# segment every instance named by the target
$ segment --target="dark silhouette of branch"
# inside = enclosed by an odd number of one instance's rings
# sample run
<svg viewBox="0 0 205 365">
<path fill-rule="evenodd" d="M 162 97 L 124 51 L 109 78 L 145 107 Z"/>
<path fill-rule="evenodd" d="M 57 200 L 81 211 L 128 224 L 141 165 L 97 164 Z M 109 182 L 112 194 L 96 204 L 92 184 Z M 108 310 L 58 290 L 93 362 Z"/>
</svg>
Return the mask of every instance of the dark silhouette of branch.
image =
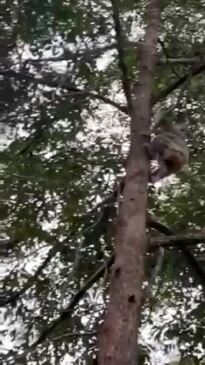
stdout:
<svg viewBox="0 0 205 365">
<path fill-rule="evenodd" d="M 173 236 L 173 231 L 172 234 L 166 237 L 160 237 L 156 239 L 151 238 L 150 242 L 150 246 L 154 248 L 158 246 L 166 248 L 167 247 L 176 247 L 182 250 L 182 249 L 187 247 L 189 246 L 193 246 L 198 244 L 205 243 L 205 237 L 204 235 L 196 234 L 186 236 L 174 235 Z M 162 233 L 163 233 L 162 230 L 164 230 L 165 225 L 163 225 L 159 222 L 154 221 L 154 223 L 150 223 L 152 224 L 149 226 L 154 228 Z M 160 229 L 156 228 L 156 227 L 160 227 Z"/>
<path fill-rule="evenodd" d="M 57 252 L 62 253 L 64 249 L 66 242 L 67 244 L 68 239 L 66 239 L 60 243 L 56 242 L 50 250 L 46 258 L 39 267 L 34 275 L 28 279 L 28 280 L 22 288 L 22 289 L 15 293 L 11 294 L 8 296 L 0 296 L 0 306 L 4 306 L 9 304 L 16 305 L 17 300 L 33 285 L 40 275 L 44 269 L 55 255 Z M 98 227 L 107 225 L 110 214 L 110 208 L 114 204 L 105 204 L 101 210 L 100 216 L 92 224 L 85 228 L 83 232 L 84 238 L 86 241 L 86 235 L 92 230 L 96 228 L 98 232 Z M 80 248 L 76 252 L 75 258 L 73 264 L 73 272 L 67 276 L 69 282 L 71 275 L 73 276 L 75 272 L 79 265 L 80 259 Z M 76 235 L 71 233 L 70 240 L 74 241 L 77 240 Z M 83 216 L 86 218 L 92 215 L 93 211 L 90 211 Z M 81 248 L 81 243 L 80 246 Z"/>
<path fill-rule="evenodd" d="M 50 124 L 50 119 L 47 112 L 45 104 L 41 104 L 40 107 L 40 119 L 38 122 L 38 126 L 37 130 L 33 132 L 33 133 L 29 138 L 26 145 L 16 154 L 20 155 L 23 155 L 30 149 L 32 145 L 40 139 Z"/>
<path fill-rule="evenodd" d="M 205 273 L 196 259 L 186 246 L 195 245 L 204 242 L 204 236 L 187 237 L 183 238 L 175 237 L 174 236 L 174 232 L 168 227 L 157 220 L 149 214 L 147 216 L 147 224 L 148 226 L 157 230 L 165 235 L 169 237 L 173 235 L 172 239 L 166 240 L 168 241 L 163 240 L 163 242 L 158 241 L 162 247 L 171 246 L 175 246 L 180 248 L 184 255 L 189 265 L 193 268 L 193 272 L 196 274 L 197 278 L 202 285 L 205 286 Z M 113 192 L 95 207 L 91 210 L 94 211 L 105 204 L 113 204 L 117 197 L 119 190 L 123 191 L 124 185 L 124 179 L 122 179 L 119 185 L 113 191 Z M 153 245 L 156 246 L 157 244 L 153 242 Z"/>
<path fill-rule="evenodd" d="M 37 65 L 43 63 L 52 62 L 53 63 L 63 61 L 76 61 L 76 51 L 75 53 L 67 49 L 61 56 L 56 56 L 37 58 L 28 58 L 22 62 L 22 68 L 25 68 L 26 65 L 29 64 Z M 100 57 L 103 53 L 108 51 L 117 49 L 117 42 L 111 44 L 104 47 L 100 47 L 95 49 L 90 49 L 82 50 L 78 52 L 78 59 L 82 59 L 83 62 L 87 61 L 91 61 L 96 58 Z M 162 57 L 157 61 L 157 65 L 165 65 L 169 63 L 169 65 L 186 65 L 195 64 L 204 58 L 196 56 L 194 57 L 181 57 L 175 58 L 169 55 L 169 62 L 167 62 L 167 56 Z M 128 50 L 132 48 L 136 48 L 139 44 L 139 42 L 126 41 L 123 46 L 123 50 Z M 0 57 L 0 63 L 5 62 L 6 58 L 4 57 Z M 16 61 L 14 65 L 18 65 L 20 61 Z"/>
<path fill-rule="evenodd" d="M 191 70 L 163 90 L 157 95 L 153 95 L 152 100 L 152 105 L 154 105 L 161 100 L 165 98 L 175 90 L 181 86 L 191 77 L 196 76 L 205 71 L 205 63 L 198 65 L 194 63 L 191 67 Z M 37 77 L 34 75 L 22 70 L 19 72 L 10 69 L 8 70 L 0 70 L 0 75 L 6 77 L 14 78 L 20 81 L 29 81 L 38 84 L 46 85 L 54 88 L 59 86 L 58 81 L 52 80 L 52 76 Z M 77 96 L 81 95 L 90 96 L 91 98 L 100 100 L 107 104 L 111 105 L 126 114 L 128 114 L 128 110 L 127 106 L 118 104 L 118 103 L 104 96 L 88 90 L 85 90 L 75 87 L 75 85 L 69 85 L 65 83 L 62 87 L 69 92 L 72 92 L 72 96 Z"/>
<path fill-rule="evenodd" d="M 37 345 L 42 344 L 45 340 L 56 328 L 62 322 L 70 317 L 74 308 L 84 296 L 88 289 L 101 278 L 102 278 L 107 269 L 111 267 L 114 262 L 114 254 L 107 260 L 106 264 L 102 264 L 99 268 L 85 283 L 82 287 L 71 299 L 67 307 L 61 312 L 60 316 L 51 323 L 41 334 L 37 340 L 33 343 L 29 349 L 30 350 L 34 349 Z M 150 245 L 150 249 L 161 247 L 167 248 L 170 247 L 175 246 L 179 248 L 183 251 L 187 245 L 194 245 L 205 242 L 205 237 L 203 236 L 196 235 L 185 237 L 174 236 L 172 231 L 167 227 L 163 224 L 157 221 L 153 218 L 149 217 L 148 226 L 154 228 L 167 236 L 171 237 L 161 239 L 151 240 Z M 205 277 L 205 273 L 203 273 L 203 278 Z M 203 286 L 205 282 L 203 279 Z"/>
<path fill-rule="evenodd" d="M 76 52 L 74 52 L 66 48 L 65 47 L 64 52 L 61 56 L 52 57 L 32 58 L 27 58 L 23 63 L 23 67 L 25 67 L 28 63 L 32 64 L 36 64 L 48 62 L 52 62 L 67 61 L 71 60 L 75 61 L 76 60 Z M 78 56 L 77 58 L 82 58 L 83 62 L 87 61 L 91 61 L 95 58 L 96 58 L 100 57 L 103 53 L 113 49 L 116 49 L 117 44 L 116 43 L 112 43 L 103 47 L 101 47 L 94 49 L 90 49 L 78 50 Z"/>
<path fill-rule="evenodd" d="M 22 70 L 18 72 L 15 71 L 10 69 L 11 70 L 0 70 L 0 75 L 4 77 L 8 77 L 18 79 L 16 80 L 23 81 L 32 82 L 35 84 L 39 84 L 49 86 L 53 88 L 55 88 L 59 87 L 59 81 L 57 80 L 52 79 L 53 76 L 58 76 L 56 75 L 50 74 L 52 75 L 37 76 L 28 72 Z M 75 85 L 68 83 L 65 82 L 61 87 L 63 89 L 73 93 L 72 96 L 76 96 L 77 97 L 80 95 L 84 96 L 83 95 L 91 97 L 91 98 L 100 100 L 107 104 L 111 105 L 119 110 L 124 113 L 127 113 L 127 107 L 123 106 L 112 100 L 104 96 L 88 90 L 84 89 L 77 88 Z"/>
<path fill-rule="evenodd" d="M 0 306 L 4 306 L 10 304 L 14 306 L 19 298 L 34 284 L 36 279 L 40 276 L 42 272 L 54 256 L 58 251 L 59 249 L 59 244 L 57 243 L 52 247 L 48 253 L 47 257 L 45 259 L 38 268 L 34 275 L 27 280 L 27 281 L 21 289 L 17 292 L 12 294 L 8 297 L 4 298 L 1 298 L 0 305 Z"/>
<path fill-rule="evenodd" d="M 109 267 L 113 264 L 114 260 L 114 256 L 111 256 L 108 260 L 106 264 L 101 265 L 99 269 L 91 276 L 77 293 L 73 296 L 65 310 L 63 310 L 58 318 L 56 319 L 42 332 L 37 341 L 36 341 L 31 345 L 30 349 L 32 349 L 43 342 L 52 331 L 63 321 L 68 319 L 71 314 L 71 313 L 74 308 L 79 302 L 83 297 L 87 290 L 91 288 L 93 284 L 97 282 L 103 275 Z"/>
<path fill-rule="evenodd" d="M 189 57 L 191 58 L 181 57 L 177 58 L 169 57 L 169 64 L 172 65 L 178 65 L 176 64 L 182 65 L 186 65 L 190 66 L 192 64 L 197 64 L 198 60 L 199 62 L 199 57 Z M 161 65 L 167 64 L 167 57 L 163 57 L 158 60 L 158 64 Z"/>
<path fill-rule="evenodd" d="M 154 105 L 161 100 L 166 98 L 168 95 L 181 86 L 191 77 L 192 77 L 196 76 L 205 71 L 205 63 L 198 65 L 192 65 L 191 68 L 190 72 L 188 72 L 170 85 L 159 93 L 158 95 L 153 96 L 152 103 L 152 105 Z"/>
<path fill-rule="evenodd" d="M 176 244 L 175 245 L 179 247 L 182 252 L 188 263 L 193 269 L 193 271 L 202 285 L 204 289 L 205 287 L 205 273 L 198 262 L 194 256 L 186 246 L 186 241 L 188 246 L 189 242 L 191 244 L 195 244 L 203 242 L 202 237 L 198 239 L 199 238 L 195 238 L 195 240 L 192 239 L 188 237 L 184 239 L 185 240 L 179 239 L 174 240 L 171 242 Z M 154 228 L 160 232 L 167 236 L 171 236 L 175 233 L 169 228 L 165 225 L 160 222 L 159 222 L 152 217 L 148 217 L 148 225 L 153 228 Z"/>
<path fill-rule="evenodd" d="M 163 41 L 159 38 L 158 41 L 162 48 L 162 50 L 166 58 L 167 63 L 175 76 L 178 78 L 180 77 L 176 71 L 173 65 L 170 61 L 170 59 L 169 54 Z"/>
<path fill-rule="evenodd" d="M 114 24 L 116 35 L 117 40 L 118 60 L 119 67 L 122 73 L 122 83 L 124 92 L 127 100 L 128 110 L 131 110 L 132 106 L 131 87 L 130 81 L 129 78 L 127 65 L 126 65 L 124 52 L 123 43 L 122 28 L 120 23 L 119 4 L 116 4 L 116 0 L 111 0 L 113 15 Z"/>
<path fill-rule="evenodd" d="M 191 66 L 191 70 L 163 90 L 157 95 L 153 95 L 152 100 L 152 105 L 154 105 L 161 100 L 165 98 L 175 90 L 181 86 L 191 77 L 197 76 L 205 70 L 205 63 L 198 65 L 195 64 Z M 0 75 L 6 77 L 15 78 L 16 80 L 23 81 L 32 82 L 36 84 L 40 84 L 49 86 L 54 88 L 59 86 L 59 81 L 53 80 L 51 76 L 37 77 L 34 75 L 25 71 L 16 72 L 16 71 L 10 69 L 8 70 L 0 70 Z M 100 100 L 107 104 L 111 105 L 122 112 L 128 115 L 128 110 L 127 106 L 120 104 L 104 96 L 91 91 L 85 89 L 85 90 L 78 88 L 74 85 L 69 84 L 65 84 L 61 87 L 66 90 L 74 96 L 84 95 L 89 96 L 94 99 Z"/>
</svg>

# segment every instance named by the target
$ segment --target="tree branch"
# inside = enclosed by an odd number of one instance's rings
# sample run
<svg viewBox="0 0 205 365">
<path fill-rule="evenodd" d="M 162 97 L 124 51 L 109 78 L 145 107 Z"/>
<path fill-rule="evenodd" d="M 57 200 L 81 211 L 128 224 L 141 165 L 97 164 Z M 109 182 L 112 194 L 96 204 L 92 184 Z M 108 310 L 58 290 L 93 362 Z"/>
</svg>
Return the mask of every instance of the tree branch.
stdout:
<svg viewBox="0 0 205 365">
<path fill-rule="evenodd" d="M 51 75 L 42 77 L 36 77 L 36 76 L 24 71 L 17 72 L 13 70 L 9 69 L 11 70 L 0 70 L 0 75 L 5 77 L 12 77 L 20 81 L 24 80 L 27 81 L 33 82 L 35 84 L 39 84 L 48 86 L 52 88 L 60 87 L 59 86 L 59 81 L 53 80 Z M 80 95 L 90 96 L 91 98 L 100 100 L 107 104 L 111 105 L 116 108 L 122 112 L 127 114 L 127 107 L 123 106 L 104 96 L 88 90 L 78 88 L 74 85 L 72 84 L 68 84 L 64 83 L 61 88 L 64 89 L 68 91 L 69 92 L 73 92 L 73 96 L 77 95 L 75 96 L 77 97 Z"/>
<path fill-rule="evenodd" d="M 42 263 L 38 268 L 34 275 L 30 278 L 29 278 L 25 284 L 18 292 L 14 293 L 7 298 L 1 298 L 0 305 L 0 306 L 4 306 L 10 304 L 13 306 L 15 305 L 17 301 L 34 283 L 36 279 L 40 276 L 42 272 L 54 256 L 58 251 L 59 249 L 59 244 L 55 244 L 48 253 L 47 257 L 45 259 Z"/>
<path fill-rule="evenodd" d="M 171 93 L 182 85 L 191 77 L 197 76 L 205 70 L 205 63 L 198 65 L 194 63 L 191 67 L 191 70 L 183 76 L 181 77 L 159 93 L 158 95 L 153 95 L 152 100 L 152 105 L 154 105 L 161 100 L 167 97 Z M 40 84 L 49 86 L 54 88 L 59 86 L 58 81 L 52 80 L 51 76 L 43 77 L 37 77 L 24 71 L 17 72 L 11 69 L 9 70 L 0 70 L 0 75 L 3 76 L 14 78 L 20 81 L 24 80 L 32 82 L 36 84 Z M 94 92 L 88 91 L 90 90 L 85 90 L 78 88 L 73 85 L 66 85 L 66 84 L 61 87 L 69 92 L 73 92 L 72 96 L 77 96 L 81 95 L 90 96 L 91 98 L 100 100 L 107 104 L 111 105 L 127 115 L 129 111 L 125 105 L 121 105 L 108 98 Z M 182 58 L 181 62 L 185 61 Z"/>
<path fill-rule="evenodd" d="M 182 85 L 191 77 L 192 77 L 196 76 L 205 71 L 205 63 L 198 65 L 192 65 L 191 68 L 190 72 L 186 73 L 185 75 L 181 77 L 166 88 L 163 90 L 157 95 L 153 96 L 152 100 L 152 104 L 154 105 L 161 100 L 164 99 L 171 93 Z"/>
<path fill-rule="evenodd" d="M 150 239 L 150 246 L 151 248 L 164 247 L 162 248 L 176 247 L 180 249 L 181 250 L 186 247 L 189 246 L 194 246 L 200 244 L 204 244 L 205 242 L 205 237 L 204 235 L 196 234 L 190 235 L 190 234 L 186 236 L 174 235 L 167 237 L 162 237 Z M 158 226 L 161 229 L 162 226 L 161 234 L 164 228 L 164 224 L 163 226 L 159 221 L 156 226 L 156 221 L 152 224 L 151 222 L 150 227 Z M 205 280 L 204 283 L 205 285 Z"/>
<path fill-rule="evenodd" d="M 44 269 L 46 267 L 57 252 L 61 253 L 64 249 L 66 243 L 68 239 L 66 239 L 60 243 L 56 242 L 48 253 L 46 258 L 39 267 L 34 275 L 30 278 L 28 280 L 22 288 L 22 289 L 15 293 L 14 293 L 8 297 L 0 297 L 0 306 L 4 306 L 9 304 L 16 305 L 17 300 L 33 285 L 35 281 L 40 275 Z M 96 221 L 84 229 L 82 233 L 84 236 L 84 240 L 86 240 L 86 235 L 90 233 L 91 230 L 96 229 L 98 230 L 99 225 L 107 225 L 107 221 L 109 217 L 108 209 L 109 209 L 111 204 L 104 204 L 100 217 L 98 217 Z M 73 270 L 74 272 L 79 264 L 79 252 L 76 252 L 75 258 L 73 264 Z M 95 211 L 93 210 L 84 215 L 85 218 L 89 217 Z M 70 238 L 72 241 L 77 240 L 75 235 L 71 233 Z M 70 278 L 70 274 L 68 280 L 68 282 Z M 100 236 L 100 231 L 99 234 Z M 73 276 L 73 271 L 72 273 Z"/>
<path fill-rule="evenodd" d="M 87 61 L 91 61 L 95 58 L 99 57 L 104 53 L 108 51 L 117 49 L 117 44 L 115 41 L 114 43 L 106 45 L 107 46 L 97 48 L 89 49 L 91 48 L 82 50 L 78 49 L 76 52 L 72 52 L 72 51 L 66 48 L 61 56 L 53 57 L 32 58 L 28 58 L 24 60 L 23 65 L 24 68 L 28 63 L 34 64 L 37 64 L 47 62 L 52 62 L 67 61 L 71 60 L 75 61 L 76 60 L 76 53 L 78 53 L 78 57 L 77 58 L 81 58 L 83 62 Z M 123 45 L 124 50 L 125 49 L 130 49 L 137 46 L 139 42 L 125 41 Z M 0 56 L 0 60 L 1 62 L 1 58 Z M 4 59 L 3 56 L 2 59 Z"/>
<path fill-rule="evenodd" d="M 183 76 L 181 77 L 159 93 L 158 95 L 153 95 L 152 100 L 152 105 L 154 105 L 161 100 L 167 97 L 171 93 L 182 85 L 191 77 L 196 76 L 205 71 L 205 64 L 195 65 L 194 63 L 191 70 Z M 49 86 L 54 88 L 59 86 L 59 81 L 52 80 L 51 76 L 37 77 L 24 71 L 17 72 L 11 69 L 9 70 L 0 70 L 0 75 L 5 77 L 12 77 L 20 81 L 24 80 L 32 82 L 36 84 L 40 84 Z M 123 113 L 128 114 L 128 110 L 127 106 L 120 104 L 104 96 L 91 91 L 78 88 L 74 85 L 69 85 L 63 84 L 62 88 L 68 91 L 73 93 L 72 96 L 77 96 L 82 95 L 89 96 L 94 99 L 100 100 L 107 104 L 111 105 Z"/>
<path fill-rule="evenodd" d="M 116 1 L 117 0 L 111 0 L 112 7 L 113 13 L 113 18 L 117 41 L 118 58 L 119 68 L 121 69 L 122 75 L 122 83 L 125 96 L 127 100 L 128 110 L 131 110 L 132 106 L 131 87 L 130 81 L 129 78 L 127 65 L 126 65 L 124 52 L 123 43 L 122 28 L 120 23 L 119 4 L 117 6 Z"/>
<path fill-rule="evenodd" d="M 107 260 L 106 264 L 103 263 L 95 273 L 89 278 L 78 292 L 71 299 L 69 303 L 65 309 L 61 312 L 60 316 L 56 319 L 44 330 L 36 341 L 30 346 L 29 351 L 33 349 L 38 345 L 43 343 L 48 336 L 53 332 L 60 323 L 68 319 L 71 315 L 72 311 L 79 302 L 83 297 L 88 290 L 101 278 L 102 278 L 107 269 L 111 267 L 114 262 L 114 254 Z M 182 250 L 182 246 L 184 250 L 188 245 L 195 245 L 201 243 L 205 243 L 205 236 L 195 235 L 184 237 L 176 236 L 172 235 L 172 236 L 165 238 L 165 237 L 160 239 L 158 238 L 150 241 L 150 249 L 157 248 L 161 247 L 166 248 L 175 246 Z M 167 227 L 161 223 L 151 218 L 148 223 L 149 226 L 156 229 L 161 232 L 167 235 L 167 233 L 172 231 Z"/>
<path fill-rule="evenodd" d="M 162 48 L 164 54 L 166 58 L 167 63 L 169 66 L 174 75 L 178 78 L 179 78 L 179 76 L 176 71 L 174 67 L 173 68 L 173 64 L 170 62 L 170 58 L 164 43 L 159 37 L 158 40 L 158 41 Z"/>
<path fill-rule="evenodd" d="M 71 299 L 67 307 L 61 312 L 60 316 L 56 319 L 44 330 L 36 341 L 30 346 L 30 350 L 31 350 L 43 342 L 46 338 L 62 321 L 66 320 L 70 317 L 71 313 L 71 312 L 83 297 L 87 291 L 87 290 L 91 288 L 94 283 L 98 281 L 112 264 L 113 264 L 114 260 L 114 255 L 108 259 L 108 260 L 106 264 L 102 264 L 98 270 L 89 278 L 78 292 Z"/>
<path fill-rule="evenodd" d="M 78 53 L 78 57 L 77 58 L 82 58 L 83 62 L 87 61 L 91 61 L 95 58 L 99 57 L 104 53 L 110 50 L 116 49 L 117 45 L 118 44 L 115 43 L 94 49 L 77 50 L 77 52 L 73 52 L 70 50 L 66 48 L 61 56 L 53 57 L 44 57 L 36 59 L 32 58 L 27 58 L 23 63 L 23 67 L 25 67 L 27 63 L 36 64 L 47 62 L 56 62 L 63 61 L 76 60 L 76 54 Z"/>
<path fill-rule="evenodd" d="M 199 62 L 199 57 L 192 57 L 188 58 L 184 57 L 177 58 L 169 57 L 169 64 L 174 65 L 186 65 L 190 66 L 192 64 L 197 64 L 198 60 Z M 160 58 L 158 62 L 159 65 L 163 65 L 167 64 L 167 57 L 163 58 Z"/>
<path fill-rule="evenodd" d="M 195 242 L 192 238 L 192 240 L 188 237 L 184 241 L 177 239 L 178 240 L 172 242 L 173 244 L 174 242 L 176 246 L 180 246 L 180 248 L 189 265 L 193 268 L 193 272 L 194 272 L 199 282 L 202 284 L 203 288 L 205 288 L 205 273 L 198 262 L 197 261 L 193 254 L 189 251 L 188 247 L 186 247 L 185 242 L 192 244 L 202 243 L 201 239 L 203 239 L 203 237 L 195 238 Z M 169 228 L 165 225 L 160 222 L 156 221 L 152 216 L 148 217 L 148 225 L 153 228 L 154 228 L 165 235 L 166 236 L 173 236 L 174 232 Z"/>
</svg>

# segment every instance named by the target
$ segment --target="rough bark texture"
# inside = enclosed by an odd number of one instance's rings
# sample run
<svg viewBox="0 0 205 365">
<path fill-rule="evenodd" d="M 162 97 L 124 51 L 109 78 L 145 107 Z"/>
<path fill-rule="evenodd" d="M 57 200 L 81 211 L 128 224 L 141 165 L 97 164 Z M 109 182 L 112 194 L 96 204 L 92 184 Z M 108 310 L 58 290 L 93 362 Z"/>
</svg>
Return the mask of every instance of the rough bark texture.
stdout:
<svg viewBox="0 0 205 365">
<path fill-rule="evenodd" d="M 140 323 L 141 301 L 141 290 L 144 273 L 144 255 L 146 248 L 146 231 L 147 187 L 149 168 L 149 163 L 144 144 L 146 141 L 146 133 L 149 133 L 151 103 L 152 85 L 156 61 L 159 20 L 159 0 L 150 0 L 147 7 L 148 23 L 144 42 L 140 45 L 140 59 L 139 80 L 136 94 L 132 102 L 132 108 L 130 114 L 131 122 L 130 126 L 131 130 L 131 145 L 127 165 L 123 202 L 120 208 L 116 229 L 116 238 L 115 261 L 113 268 L 111 277 L 110 300 L 104 322 L 101 329 L 99 339 L 99 356 L 98 361 L 99 365 L 137 365 L 137 353 L 138 323 Z"/>
</svg>

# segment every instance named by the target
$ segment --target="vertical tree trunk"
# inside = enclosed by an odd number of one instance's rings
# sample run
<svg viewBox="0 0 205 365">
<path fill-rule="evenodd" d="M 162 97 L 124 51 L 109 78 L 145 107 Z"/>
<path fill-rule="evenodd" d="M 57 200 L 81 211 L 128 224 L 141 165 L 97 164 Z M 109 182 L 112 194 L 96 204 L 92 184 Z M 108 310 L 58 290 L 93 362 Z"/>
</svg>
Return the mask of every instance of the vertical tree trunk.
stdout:
<svg viewBox="0 0 205 365">
<path fill-rule="evenodd" d="M 137 361 L 137 351 L 138 325 L 140 321 L 141 303 L 141 291 L 144 273 L 144 256 L 146 248 L 146 230 L 147 188 L 149 169 L 149 161 L 144 145 L 147 140 L 146 134 L 149 134 L 150 125 L 152 85 L 156 61 L 157 47 L 158 31 L 160 19 L 159 10 L 159 0 L 149 0 L 147 8 L 147 14 L 148 24 L 144 41 L 140 46 L 140 57 L 139 78 L 137 90 L 132 102 L 132 107 L 130 113 L 131 144 L 128 158 L 123 201 L 119 213 L 116 229 L 116 238 L 115 261 L 113 268 L 111 277 L 110 300 L 104 322 L 101 329 L 99 339 L 99 365 L 136 365 Z"/>
</svg>

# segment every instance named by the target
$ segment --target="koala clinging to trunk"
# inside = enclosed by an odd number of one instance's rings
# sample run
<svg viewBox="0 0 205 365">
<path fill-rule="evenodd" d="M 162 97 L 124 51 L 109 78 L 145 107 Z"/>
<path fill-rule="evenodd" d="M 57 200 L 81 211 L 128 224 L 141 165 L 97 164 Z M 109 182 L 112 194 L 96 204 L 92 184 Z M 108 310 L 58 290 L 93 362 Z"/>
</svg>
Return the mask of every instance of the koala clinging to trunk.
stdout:
<svg viewBox="0 0 205 365">
<path fill-rule="evenodd" d="M 157 160 L 158 166 L 151 174 L 151 182 L 154 183 L 168 176 L 181 170 L 184 165 L 188 163 L 189 156 L 189 152 L 188 148 L 183 131 L 178 125 L 171 123 L 162 123 L 162 124 L 156 133 L 156 135 L 151 141 L 150 145 L 148 146 L 148 150 L 151 160 Z"/>
</svg>

